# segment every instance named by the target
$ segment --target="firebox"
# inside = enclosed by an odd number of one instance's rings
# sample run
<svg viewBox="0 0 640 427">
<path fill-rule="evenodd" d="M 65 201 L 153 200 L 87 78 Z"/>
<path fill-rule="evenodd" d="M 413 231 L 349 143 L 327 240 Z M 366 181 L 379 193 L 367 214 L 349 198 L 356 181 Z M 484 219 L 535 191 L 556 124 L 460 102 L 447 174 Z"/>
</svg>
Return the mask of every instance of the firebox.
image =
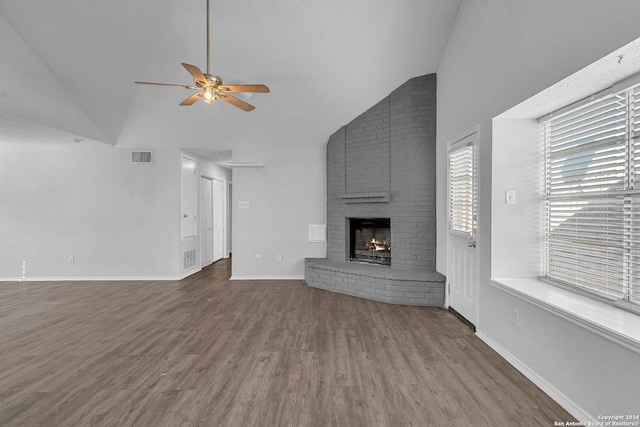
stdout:
<svg viewBox="0 0 640 427">
<path fill-rule="evenodd" d="M 362 262 L 383 265 L 391 265 L 391 231 L 389 218 L 349 218 L 350 241 L 350 260 L 356 262 Z"/>
</svg>

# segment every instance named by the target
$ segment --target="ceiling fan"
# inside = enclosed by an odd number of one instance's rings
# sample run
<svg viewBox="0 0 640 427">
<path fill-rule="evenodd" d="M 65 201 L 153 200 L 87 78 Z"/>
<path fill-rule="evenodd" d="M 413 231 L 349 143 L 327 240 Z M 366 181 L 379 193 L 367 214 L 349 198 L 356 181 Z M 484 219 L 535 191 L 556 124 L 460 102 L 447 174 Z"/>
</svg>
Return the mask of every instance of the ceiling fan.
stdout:
<svg viewBox="0 0 640 427">
<path fill-rule="evenodd" d="M 181 106 L 188 106 L 193 104 L 201 98 L 208 104 L 219 99 L 237 107 L 245 111 L 251 111 L 255 109 L 254 106 L 230 94 L 229 92 L 236 93 L 242 92 L 261 93 L 266 93 L 271 92 L 266 85 L 259 84 L 223 85 L 222 78 L 216 75 L 210 74 L 209 21 L 209 0 L 207 0 L 206 10 L 207 20 L 206 32 L 207 34 L 207 64 L 206 73 L 203 73 L 198 67 L 186 63 L 182 63 L 183 67 L 190 73 L 194 80 L 194 85 L 186 85 L 162 83 L 135 81 L 136 84 L 182 87 L 188 89 L 196 91 L 179 104 Z"/>
</svg>

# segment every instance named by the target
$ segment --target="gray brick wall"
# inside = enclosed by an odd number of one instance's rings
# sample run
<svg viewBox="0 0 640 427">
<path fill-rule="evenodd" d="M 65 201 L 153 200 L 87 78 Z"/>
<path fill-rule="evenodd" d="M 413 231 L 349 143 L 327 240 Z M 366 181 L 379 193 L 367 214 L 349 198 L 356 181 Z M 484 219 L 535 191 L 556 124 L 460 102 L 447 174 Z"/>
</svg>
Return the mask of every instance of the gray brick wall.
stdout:
<svg viewBox="0 0 640 427">
<path fill-rule="evenodd" d="M 327 150 L 327 256 L 329 260 L 345 262 L 348 256 L 346 237 L 346 217 L 391 217 L 392 268 L 435 270 L 436 235 L 435 230 L 435 157 L 436 95 L 436 74 L 431 74 L 411 79 L 366 112 L 333 134 L 329 140 Z M 390 191 L 390 203 L 348 203 L 339 195 Z"/>
<path fill-rule="evenodd" d="M 345 225 L 345 220 L 344 216 L 340 214 L 342 202 L 338 195 L 345 193 L 346 181 L 346 175 L 345 171 L 346 163 L 346 158 L 345 154 L 346 146 L 346 127 L 342 127 L 329 138 L 327 149 L 327 191 L 328 207 L 327 226 L 327 238 L 329 258 L 344 261 L 346 260 Z"/>
<path fill-rule="evenodd" d="M 345 135 L 347 143 L 345 147 L 346 167 L 346 194 L 386 191 L 390 191 L 390 105 L 389 96 L 363 114 L 346 125 Z"/>
</svg>

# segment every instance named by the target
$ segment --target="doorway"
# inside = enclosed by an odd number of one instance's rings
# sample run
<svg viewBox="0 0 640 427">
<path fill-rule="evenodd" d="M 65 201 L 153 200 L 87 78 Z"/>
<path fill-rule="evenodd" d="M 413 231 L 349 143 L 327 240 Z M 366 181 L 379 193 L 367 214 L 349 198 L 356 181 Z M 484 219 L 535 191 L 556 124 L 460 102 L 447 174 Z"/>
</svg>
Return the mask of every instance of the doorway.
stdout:
<svg viewBox="0 0 640 427">
<path fill-rule="evenodd" d="M 202 175 L 200 189 L 200 224 L 201 266 L 204 267 L 223 258 L 225 251 L 225 214 L 226 210 L 225 197 L 225 183 L 219 180 L 203 176 Z"/>
<path fill-rule="evenodd" d="M 181 162 L 181 200 L 182 218 L 181 227 L 183 239 L 196 236 L 196 212 L 197 192 L 196 159 L 183 154 Z"/>
<path fill-rule="evenodd" d="M 477 229 L 478 220 L 477 213 L 477 137 L 478 133 L 475 131 L 448 144 L 448 217 L 447 274 L 448 305 L 473 325 L 477 325 L 478 281 Z"/>
<path fill-rule="evenodd" d="M 227 235 L 226 255 L 231 257 L 232 249 L 232 213 L 233 199 L 232 182 L 230 181 L 228 182 L 227 205 L 227 230 L 226 237 Z"/>
<path fill-rule="evenodd" d="M 213 184 L 212 179 L 203 176 L 201 177 L 200 190 L 200 234 L 201 238 L 200 242 L 201 248 L 201 267 L 205 267 L 213 262 L 213 224 Z"/>
<path fill-rule="evenodd" d="M 223 258 L 225 253 L 225 214 L 226 210 L 225 199 L 225 184 L 222 180 L 212 179 L 213 187 L 213 263 Z"/>
</svg>

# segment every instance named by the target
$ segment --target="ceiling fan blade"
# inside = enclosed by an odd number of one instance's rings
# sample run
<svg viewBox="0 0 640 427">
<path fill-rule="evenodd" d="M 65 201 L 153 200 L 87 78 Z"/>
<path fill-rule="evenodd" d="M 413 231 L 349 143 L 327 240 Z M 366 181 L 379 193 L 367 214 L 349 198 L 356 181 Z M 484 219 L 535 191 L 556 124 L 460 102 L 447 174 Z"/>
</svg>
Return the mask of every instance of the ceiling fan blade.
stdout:
<svg viewBox="0 0 640 427">
<path fill-rule="evenodd" d="M 197 67 L 189 64 L 183 63 L 182 64 L 187 71 L 193 76 L 194 80 L 202 84 L 203 85 L 207 85 L 207 81 L 204 75 L 201 70 Z"/>
<path fill-rule="evenodd" d="M 200 93 L 194 93 L 194 94 L 185 99 L 183 102 L 178 105 L 182 106 L 189 106 L 195 103 L 200 97 Z"/>
<path fill-rule="evenodd" d="M 177 84 L 158 83 L 154 82 L 149 82 L 135 81 L 134 83 L 136 84 L 153 85 L 165 86 L 182 87 L 184 88 L 197 90 L 198 88 L 194 86 L 181 85 Z"/>
<path fill-rule="evenodd" d="M 245 111 L 251 111 L 256 108 L 252 105 L 247 103 L 233 96 L 226 93 L 217 93 L 216 96 L 220 99 L 237 107 Z"/>
<path fill-rule="evenodd" d="M 243 92 L 264 93 L 268 93 L 270 92 L 269 88 L 265 85 L 261 84 L 248 84 L 244 85 L 224 85 L 218 86 L 218 90 L 229 92 Z"/>
</svg>

